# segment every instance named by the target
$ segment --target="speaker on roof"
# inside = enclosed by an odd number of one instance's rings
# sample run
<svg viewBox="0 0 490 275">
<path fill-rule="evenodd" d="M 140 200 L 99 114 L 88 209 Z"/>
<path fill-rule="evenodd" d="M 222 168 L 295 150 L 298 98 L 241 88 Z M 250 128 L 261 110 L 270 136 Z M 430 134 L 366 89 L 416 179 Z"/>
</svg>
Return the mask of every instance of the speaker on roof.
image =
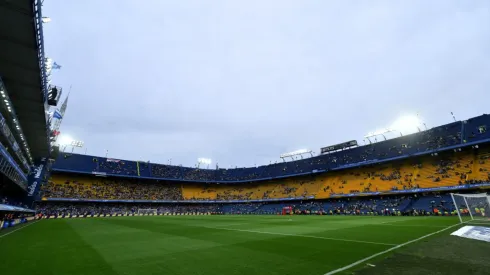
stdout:
<svg viewBox="0 0 490 275">
<path fill-rule="evenodd" d="M 63 88 L 52 85 L 51 84 L 48 88 L 48 97 L 47 102 L 48 100 L 48 105 L 53 106 L 57 106 L 58 101 L 62 93 L 62 89 Z"/>
</svg>

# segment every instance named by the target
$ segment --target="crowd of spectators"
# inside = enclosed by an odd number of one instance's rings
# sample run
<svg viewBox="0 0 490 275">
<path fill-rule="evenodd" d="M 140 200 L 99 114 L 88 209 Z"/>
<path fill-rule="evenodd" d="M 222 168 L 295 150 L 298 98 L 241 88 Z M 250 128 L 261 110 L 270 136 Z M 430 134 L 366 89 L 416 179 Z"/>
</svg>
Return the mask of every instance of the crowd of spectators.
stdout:
<svg viewBox="0 0 490 275">
<path fill-rule="evenodd" d="M 164 178 L 172 179 L 176 179 L 180 178 L 181 172 L 182 167 L 178 166 L 167 165 L 157 164 L 151 164 L 151 173 L 153 177 Z"/>
<path fill-rule="evenodd" d="M 183 196 L 182 189 L 178 183 L 130 180 L 109 180 L 102 178 L 89 184 L 75 181 L 68 181 L 63 184 L 50 184 L 42 187 L 42 196 L 52 198 L 99 199 L 150 200 L 179 200 L 247 201 L 261 199 L 268 199 L 285 198 L 294 199 L 315 197 L 320 192 L 315 185 L 318 181 L 316 176 L 298 178 L 294 181 L 288 180 L 265 183 L 248 183 L 225 186 L 221 185 L 201 183 L 199 187 L 201 195 L 197 194 L 193 197 Z M 478 179 L 468 177 L 472 172 L 474 157 L 470 154 L 461 153 L 454 158 L 452 154 L 416 160 L 416 162 L 408 165 L 404 162 L 379 165 L 371 165 L 358 169 L 351 169 L 335 172 L 339 179 L 338 182 L 329 182 L 321 187 L 324 193 L 330 192 L 330 195 L 357 194 L 366 192 L 408 190 L 421 188 L 419 183 L 424 183 L 427 188 L 441 181 L 452 180 L 449 185 L 482 183 L 490 180 L 486 163 L 489 159 L 486 155 L 481 157 L 477 160 L 481 166 L 479 173 L 486 173 L 486 178 Z M 391 187 L 384 186 L 380 191 L 377 186 L 386 181 Z M 196 170 L 185 168 L 191 174 Z M 355 185 L 348 183 L 353 180 L 357 181 Z M 302 186 L 313 184 L 312 188 Z"/>
<path fill-rule="evenodd" d="M 411 190 L 420 188 L 421 183 L 423 188 L 439 186 L 454 186 L 458 184 L 476 184 L 490 181 L 488 155 L 475 156 L 467 153 L 456 153 L 450 152 L 436 156 L 413 159 L 410 163 L 406 161 L 393 162 L 382 164 L 372 164 L 359 168 L 332 172 L 332 178 L 322 178 L 318 176 L 306 176 L 298 178 L 255 183 L 231 184 L 226 185 L 202 183 L 190 187 L 198 190 L 189 192 L 194 197 L 184 196 L 182 192 L 188 188 L 188 183 L 184 183 L 182 188 L 180 183 L 160 182 L 153 180 L 111 180 L 102 177 L 88 183 L 72 180 L 55 184 L 51 183 L 42 187 L 42 196 L 50 198 L 133 200 L 167 200 L 180 201 L 184 200 L 221 201 L 242 201 L 276 199 L 304 199 L 318 197 L 326 197 L 329 192 L 330 196 L 385 191 Z M 484 178 L 469 177 L 473 172 L 475 161 L 479 168 L 475 168 Z M 195 169 L 183 168 L 190 175 L 196 175 Z M 139 163 L 140 167 L 151 168 L 148 163 Z M 165 168 L 171 166 L 158 166 L 164 171 L 173 171 Z"/>
<path fill-rule="evenodd" d="M 220 212 L 220 205 L 216 204 L 152 204 L 136 203 L 132 204 L 116 203 L 53 203 L 41 202 L 36 205 L 36 211 L 45 215 L 94 215 L 103 214 L 107 215 L 112 214 L 139 214 L 141 209 L 145 209 L 145 213 L 151 213 L 147 210 L 151 209 L 152 214 L 154 209 L 157 214 L 176 213 L 213 213 L 215 214 Z"/>
<path fill-rule="evenodd" d="M 217 196 L 216 200 L 222 201 L 235 200 L 250 200 L 253 193 L 254 192 L 244 192 L 243 187 L 236 187 L 217 194 Z"/>
<path fill-rule="evenodd" d="M 36 211 L 45 215 L 67 215 L 130 214 L 139 214 L 142 209 L 149 213 L 166 214 L 202 213 L 221 214 L 281 214 L 284 206 L 291 207 L 296 214 L 318 214 L 341 215 L 407 215 L 432 214 L 436 212 L 451 213 L 456 209 L 448 194 L 432 193 L 424 193 L 400 196 L 381 196 L 361 198 L 356 198 L 321 200 L 298 200 L 287 202 L 265 202 L 231 203 L 137 203 L 93 203 L 39 202 L 36 206 Z"/>
<path fill-rule="evenodd" d="M 195 168 L 172 165 L 155 164 L 147 162 L 140 162 L 116 160 L 100 158 L 94 158 L 96 171 L 119 175 L 152 177 L 179 180 L 211 182 L 222 181 L 250 181 L 260 179 L 265 179 L 296 174 L 309 173 L 316 171 L 337 169 L 365 163 L 376 162 L 384 159 L 419 153 L 459 144 L 466 142 L 466 135 L 471 135 L 473 140 L 486 137 L 488 133 L 485 127 L 480 126 L 481 120 L 489 120 L 488 115 L 471 122 L 456 122 L 426 130 L 418 133 L 387 140 L 378 141 L 360 146 L 303 159 L 286 162 L 272 162 L 267 165 L 246 168 L 238 167 L 227 169 L 218 167 L 210 169 L 204 168 Z M 70 160 L 71 165 L 77 165 L 81 162 Z M 69 159 L 82 157 L 73 154 Z M 464 128 L 464 136 L 460 130 Z M 54 166 L 64 166 L 58 163 Z"/>
<path fill-rule="evenodd" d="M 99 170 L 103 171 L 107 173 L 118 175 L 133 175 L 137 174 L 137 166 L 135 162 L 128 162 L 121 160 L 106 159 L 108 160 L 104 161 L 98 163 L 99 167 Z M 94 158 L 94 162 L 98 162 L 98 158 Z"/>
<path fill-rule="evenodd" d="M 458 153 L 459 155 L 452 155 L 452 151 L 441 155 L 435 155 L 429 158 L 422 159 L 418 159 L 416 163 L 411 165 L 413 169 L 407 169 L 406 165 L 403 172 L 400 169 L 400 164 L 393 163 L 389 171 L 366 172 L 367 170 L 360 172 L 353 171 L 348 174 L 358 179 L 362 178 L 366 181 L 360 182 L 358 188 L 351 188 L 346 191 L 338 191 L 338 189 L 342 190 L 349 180 L 340 180 L 341 186 L 337 186 L 337 192 L 331 190 L 331 194 L 344 194 L 348 193 L 352 194 L 366 192 L 374 192 L 379 191 L 377 185 L 375 186 L 371 183 L 379 180 L 392 182 L 393 184 L 390 189 L 393 191 L 419 189 L 421 182 L 425 182 L 426 188 L 428 181 L 440 184 L 445 183 L 441 186 L 490 183 L 490 163 L 485 162 L 490 158 L 490 154 L 485 154 L 478 156 L 476 160 L 472 154 L 464 153 Z M 478 171 L 480 174 L 472 176 L 473 172 L 474 162 L 478 161 L 479 166 Z M 326 186 L 323 191 L 326 193 L 330 186 Z M 415 174 L 408 171 L 420 171 Z M 364 166 L 367 167 L 377 167 L 374 165 Z"/>
<path fill-rule="evenodd" d="M 258 212 L 263 205 L 265 205 L 265 203 L 261 203 L 257 202 L 258 203 L 251 203 L 231 204 L 227 204 L 223 205 L 219 208 L 221 212 L 232 214 L 241 214 L 254 213 L 258 213 Z"/>
<path fill-rule="evenodd" d="M 108 199 L 131 200 L 182 200 L 182 192 L 180 186 L 175 184 L 155 182 L 153 181 L 138 181 L 116 180 L 101 180 L 86 182 L 80 182 L 76 180 L 56 184 L 52 182 L 41 187 L 41 196 L 49 198 L 64 198 L 87 199 Z"/>
</svg>

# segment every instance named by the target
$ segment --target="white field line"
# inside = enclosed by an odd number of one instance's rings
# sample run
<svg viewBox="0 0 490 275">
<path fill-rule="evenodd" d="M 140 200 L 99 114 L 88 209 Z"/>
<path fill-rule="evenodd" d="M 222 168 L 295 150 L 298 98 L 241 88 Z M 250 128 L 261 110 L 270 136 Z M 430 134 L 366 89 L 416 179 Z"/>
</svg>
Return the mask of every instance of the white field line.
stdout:
<svg viewBox="0 0 490 275">
<path fill-rule="evenodd" d="M 40 220 L 37 220 L 31 223 L 28 223 L 28 224 L 19 228 L 9 232 L 2 235 L 0 235 L 0 238 L 4 237 L 10 234 L 22 229 L 38 222 Z"/>
<path fill-rule="evenodd" d="M 247 225 L 251 223 L 238 223 L 236 224 L 232 224 L 218 225 L 214 226 L 217 228 L 222 227 L 237 226 L 242 225 Z"/>
<path fill-rule="evenodd" d="M 381 225 L 394 223 L 399 222 L 404 222 L 408 220 L 398 220 L 396 221 L 386 221 L 378 223 L 368 224 L 369 225 Z"/>
<path fill-rule="evenodd" d="M 352 228 L 365 226 L 372 225 L 376 225 L 389 224 L 399 222 L 410 221 L 408 220 L 392 220 L 394 221 L 389 221 L 378 223 L 369 223 L 357 224 L 353 226 L 349 227 L 345 227 L 348 228 Z M 226 227 L 231 226 L 248 225 L 253 223 L 236 223 L 234 224 L 217 225 L 214 227 Z M 288 220 L 280 220 L 286 222 L 291 222 Z M 335 230 L 346 229 L 344 228 L 337 228 L 339 229 L 335 229 Z M 263 223 L 268 224 L 270 223 L 266 221 Z M 331 223 L 330 221 L 326 224 L 330 224 Z M 261 224 L 259 221 L 258 224 Z M 294 225 L 295 225 L 294 221 L 293 224 Z M 338 223 L 342 223 L 344 222 L 340 222 Z"/>
<path fill-rule="evenodd" d="M 355 262 L 351 264 L 324 274 L 325 275 L 329 275 L 344 271 L 362 263 L 379 256 L 400 248 L 423 239 L 442 232 L 448 229 L 449 229 L 462 224 L 458 223 L 447 227 L 429 234 L 423 236 L 409 241 L 395 246 L 386 250 L 380 252 Z"/>
<path fill-rule="evenodd" d="M 386 226 L 405 227 L 421 227 L 438 228 L 443 228 L 447 226 L 428 225 L 401 225 L 397 224 L 384 223 L 379 225 Z"/>
<path fill-rule="evenodd" d="M 238 229 L 230 228 L 210 227 L 204 227 L 206 228 L 233 231 L 263 234 L 286 236 L 298 237 L 311 238 L 329 240 L 338 241 L 349 242 L 360 243 L 371 244 L 389 246 L 396 246 L 396 244 L 386 243 L 375 242 L 356 240 L 349 239 L 333 238 L 317 236 L 309 235 L 292 234 L 286 233 L 270 232 L 260 231 L 250 230 Z"/>
<path fill-rule="evenodd" d="M 482 224 L 487 225 L 489 224 L 488 220 L 487 222 L 483 221 L 476 221 L 472 220 L 474 221 L 467 221 L 462 223 L 467 224 Z"/>
</svg>

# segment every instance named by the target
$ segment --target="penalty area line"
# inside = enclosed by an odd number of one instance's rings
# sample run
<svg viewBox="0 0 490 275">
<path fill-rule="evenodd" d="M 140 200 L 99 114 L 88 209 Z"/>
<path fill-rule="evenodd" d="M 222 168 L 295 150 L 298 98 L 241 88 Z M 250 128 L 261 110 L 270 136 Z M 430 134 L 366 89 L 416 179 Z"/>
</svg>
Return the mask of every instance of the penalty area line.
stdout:
<svg viewBox="0 0 490 275">
<path fill-rule="evenodd" d="M 233 224 L 217 225 L 214 227 L 218 228 L 223 227 L 236 226 L 243 225 L 247 225 L 250 223 L 235 223 L 237 224 Z"/>
<path fill-rule="evenodd" d="M 22 229 L 38 222 L 40 220 L 37 220 L 31 223 L 29 223 L 26 225 L 11 231 L 2 235 L 0 235 L 0 238 L 4 237 L 10 234 Z"/>
<path fill-rule="evenodd" d="M 422 225 L 409 225 L 395 224 L 383 223 L 385 224 L 381 224 L 379 225 L 386 226 L 403 227 L 417 227 L 434 228 L 443 228 L 447 226 L 436 226 L 432 225 L 434 226 Z"/>
<path fill-rule="evenodd" d="M 410 244 L 421 240 L 439 233 L 462 224 L 458 223 L 428 234 L 418 238 L 409 241 L 395 246 L 393 247 L 372 255 L 368 257 L 362 259 L 351 264 L 324 274 L 325 275 L 330 275 L 347 270 L 351 268 L 367 261 L 374 258 L 387 253 L 395 250 Z"/>
<path fill-rule="evenodd" d="M 296 237 L 311 238 L 329 240 L 335 241 L 352 242 L 357 243 L 372 244 L 377 245 L 392 246 L 396 246 L 397 244 L 374 242 L 358 240 L 347 239 L 337 238 L 324 237 L 311 235 L 307 235 L 293 234 L 288 233 L 268 232 L 262 231 L 248 230 L 231 228 L 211 227 L 203 227 L 206 228 L 221 230 L 224 230 L 242 232 L 273 235 L 288 236 Z"/>
</svg>

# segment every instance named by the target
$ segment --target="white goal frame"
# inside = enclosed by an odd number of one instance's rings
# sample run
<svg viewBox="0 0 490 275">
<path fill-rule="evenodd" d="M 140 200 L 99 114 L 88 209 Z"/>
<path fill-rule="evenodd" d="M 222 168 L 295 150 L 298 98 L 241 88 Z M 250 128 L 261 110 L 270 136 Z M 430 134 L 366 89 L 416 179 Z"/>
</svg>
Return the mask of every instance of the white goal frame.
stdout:
<svg viewBox="0 0 490 275">
<path fill-rule="evenodd" d="M 451 197 L 454 204 L 455 209 L 458 215 L 459 219 L 461 223 L 469 222 L 477 220 L 485 220 L 490 221 L 490 220 L 487 215 L 486 216 L 488 217 L 483 216 L 481 217 L 477 216 L 477 213 L 473 213 L 472 211 L 474 208 L 474 204 L 473 207 L 468 204 L 468 199 L 481 198 L 480 203 L 486 203 L 486 206 L 488 213 L 485 214 L 489 214 L 490 214 L 490 196 L 485 193 L 475 194 L 459 194 L 451 193 Z M 470 219 L 469 221 L 463 221 L 462 214 L 464 213 L 460 213 L 460 206 L 463 204 L 458 204 L 455 199 L 460 197 L 463 199 L 461 202 L 465 201 L 464 202 L 464 204 L 468 210 L 468 212 Z"/>
<path fill-rule="evenodd" d="M 155 215 L 159 214 L 157 213 L 157 209 L 138 209 L 138 215 L 149 215 L 150 213 L 154 215 Z"/>
</svg>

